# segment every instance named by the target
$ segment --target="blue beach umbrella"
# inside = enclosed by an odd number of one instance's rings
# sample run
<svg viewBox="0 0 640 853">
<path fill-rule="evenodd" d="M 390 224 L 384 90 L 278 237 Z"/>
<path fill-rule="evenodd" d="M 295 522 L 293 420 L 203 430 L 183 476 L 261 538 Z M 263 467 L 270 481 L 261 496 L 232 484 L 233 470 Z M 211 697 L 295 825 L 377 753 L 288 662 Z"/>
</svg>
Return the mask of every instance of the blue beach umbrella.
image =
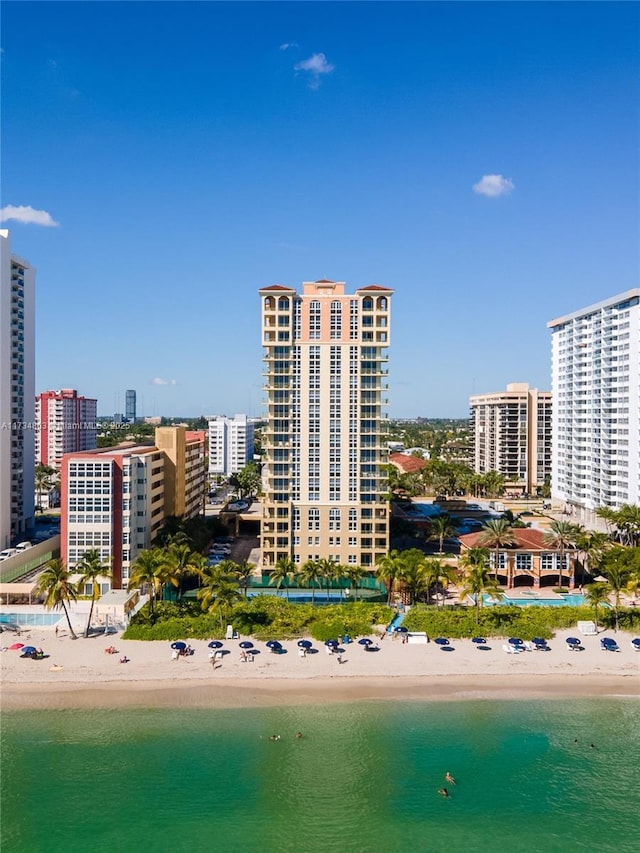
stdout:
<svg viewBox="0 0 640 853">
<path fill-rule="evenodd" d="M 223 643 L 219 641 L 214 640 L 208 643 L 208 647 L 214 649 L 218 649 L 222 647 Z"/>
<path fill-rule="evenodd" d="M 182 650 L 186 649 L 187 645 L 185 642 L 179 641 L 174 642 L 170 645 L 172 649 Z"/>
<path fill-rule="evenodd" d="M 308 640 L 302 640 L 298 641 L 297 645 L 302 648 L 307 649 L 311 648 L 312 646 L 312 642 Z"/>
<path fill-rule="evenodd" d="M 331 639 L 326 641 L 325 640 L 325 645 L 331 647 L 337 647 L 339 644 L 337 640 Z"/>
<path fill-rule="evenodd" d="M 640 648 L 640 638 L 635 638 L 631 640 L 632 645 L 638 648 Z"/>
<path fill-rule="evenodd" d="M 579 639 L 574 637 L 571 637 L 566 639 L 566 643 L 570 645 L 580 645 L 580 641 Z"/>
<path fill-rule="evenodd" d="M 239 643 L 239 647 L 245 649 L 253 648 L 253 643 L 249 641 L 243 641 Z"/>
<path fill-rule="evenodd" d="M 537 637 L 533 637 L 532 641 L 534 645 L 543 645 L 541 646 L 547 645 L 547 641 L 543 638 Z"/>
<path fill-rule="evenodd" d="M 26 646 L 22 648 L 21 653 L 24 655 L 29 655 L 34 653 L 37 651 L 36 647 L 30 646 Z"/>
<path fill-rule="evenodd" d="M 280 642 L 273 640 L 266 642 L 266 647 L 273 649 L 282 648 L 282 646 Z"/>
<path fill-rule="evenodd" d="M 486 639 L 481 637 L 474 637 L 473 639 L 472 637 L 472 642 L 476 644 L 481 644 L 481 645 L 486 643 Z"/>
<path fill-rule="evenodd" d="M 523 640 L 520 638 L 511 637 L 513 638 L 509 638 L 508 642 L 512 645 L 516 646 L 523 645 Z"/>
<path fill-rule="evenodd" d="M 396 632 L 403 633 L 407 633 L 408 631 L 408 629 L 404 626 L 398 626 L 395 628 Z"/>
<path fill-rule="evenodd" d="M 434 642 L 439 645 L 444 647 L 449 645 L 449 641 L 447 638 L 439 637 L 435 638 Z"/>
<path fill-rule="evenodd" d="M 364 646 L 368 646 L 372 644 L 372 640 L 371 640 L 367 638 L 361 638 L 358 642 L 359 644 Z"/>
</svg>

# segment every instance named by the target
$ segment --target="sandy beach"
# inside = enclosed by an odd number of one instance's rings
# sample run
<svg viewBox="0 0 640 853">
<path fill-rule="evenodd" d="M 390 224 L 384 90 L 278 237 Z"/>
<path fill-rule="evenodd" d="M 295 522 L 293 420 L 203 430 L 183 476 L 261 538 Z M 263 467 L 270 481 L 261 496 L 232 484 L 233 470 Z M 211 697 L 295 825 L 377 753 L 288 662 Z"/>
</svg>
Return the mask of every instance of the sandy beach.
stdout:
<svg viewBox="0 0 640 853">
<path fill-rule="evenodd" d="M 71 639 L 43 629 L 34 629 L 19 641 L 42 648 L 48 656 L 43 660 L 21 659 L 19 650 L 4 650 L 0 655 L 2 686 L 0 696 L 2 709 L 47 708 L 210 706 L 215 707 L 242 707 L 367 700 L 413 700 L 595 696 L 619 696 L 640 697 L 640 654 L 631 647 L 632 634 L 607 632 L 619 643 L 620 652 L 601 651 L 600 635 L 581 637 L 583 651 L 571 651 L 564 640 L 576 631 L 560 631 L 550 643 L 550 652 L 527 651 L 514 656 L 503 652 L 504 639 L 489 640 L 490 650 L 481 651 L 469 640 L 451 641 L 454 651 L 446 653 L 437 644 L 413 645 L 388 637 L 379 643 L 379 652 L 367 652 L 357 642 L 345 645 L 341 664 L 337 655 L 328 655 L 323 644 L 313 643 L 317 652 L 301 657 L 295 640 L 282 643 L 287 653 L 275 654 L 258 641 L 253 662 L 242 661 L 239 640 L 224 641 L 225 654 L 212 665 L 206 641 L 190 640 L 194 655 L 173 660 L 169 642 L 124 641 L 118 636 Z M 104 653 L 109 644 L 116 646 L 117 654 Z M 119 662 L 126 655 L 128 663 Z"/>
</svg>

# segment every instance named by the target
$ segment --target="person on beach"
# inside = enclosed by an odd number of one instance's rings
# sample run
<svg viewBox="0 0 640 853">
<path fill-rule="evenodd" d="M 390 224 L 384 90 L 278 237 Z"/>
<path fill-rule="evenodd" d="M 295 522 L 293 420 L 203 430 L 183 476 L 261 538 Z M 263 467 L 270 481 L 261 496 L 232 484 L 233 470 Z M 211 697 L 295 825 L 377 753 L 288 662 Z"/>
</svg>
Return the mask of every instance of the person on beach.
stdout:
<svg viewBox="0 0 640 853">
<path fill-rule="evenodd" d="M 438 790 L 438 793 L 445 798 L 449 798 L 449 794 L 447 788 L 443 788 Z"/>
<path fill-rule="evenodd" d="M 453 785 L 457 784 L 456 783 L 455 780 L 452 776 L 448 770 L 445 776 L 445 781 Z"/>
</svg>

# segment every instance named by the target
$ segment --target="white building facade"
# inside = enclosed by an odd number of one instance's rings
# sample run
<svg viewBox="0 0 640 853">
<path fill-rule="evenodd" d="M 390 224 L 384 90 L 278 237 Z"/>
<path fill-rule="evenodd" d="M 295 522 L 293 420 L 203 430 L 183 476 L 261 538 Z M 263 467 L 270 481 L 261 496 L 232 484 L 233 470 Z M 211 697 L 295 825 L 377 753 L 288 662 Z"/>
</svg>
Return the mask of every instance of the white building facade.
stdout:
<svg viewBox="0 0 640 853">
<path fill-rule="evenodd" d="M 261 526 L 263 568 L 272 568 L 278 560 L 288 558 L 301 568 L 306 562 L 327 559 L 342 565 L 358 565 L 373 571 L 378 558 L 388 552 L 388 504 L 384 496 L 388 487 L 384 464 L 388 463 L 387 434 L 388 347 L 390 342 L 390 303 L 393 291 L 375 284 L 346 295 L 344 283 L 322 280 L 303 283 L 302 294 L 280 284 L 260 289 L 267 419 L 263 434 L 263 514 Z"/>
<path fill-rule="evenodd" d="M 48 391 L 38 394 L 35 403 L 35 418 L 38 428 L 35 432 L 35 463 L 59 469 L 64 454 L 97 448 L 97 400 L 79 395 L 75 389 L 62 389 L 58 391 Z"/>
<path fill-rule="evenodd" d="M 35 345 L 35 271 L 28 262 L 11 253 L 10 231 L 2 229 L 0 233 L 0 544 L 3 549 L 32 526 L 34 518 Z"/>
<path fill-rule="evenodd" d="M 221 475 L 228 476 L 241 470 L 247 463 L 253 459 L 254 451 L 254 423 L 244 414 L 237 414 L 232 418 L 220 416 L 208 420 L 209 462 L 208 469 L 210 475 Z"/>
<path fill-rule="evenodd" d="M 640 289 L 634 289 L 549 322 L 552 335 L 553 449 L 552 458 L 552 498 L 565 503 L 567 509 L 579 519 L 592 524 L 595 520 L 595 510 L 599 507 L 619 508 L 622 504 L 640 504 Z"/>
</svg>

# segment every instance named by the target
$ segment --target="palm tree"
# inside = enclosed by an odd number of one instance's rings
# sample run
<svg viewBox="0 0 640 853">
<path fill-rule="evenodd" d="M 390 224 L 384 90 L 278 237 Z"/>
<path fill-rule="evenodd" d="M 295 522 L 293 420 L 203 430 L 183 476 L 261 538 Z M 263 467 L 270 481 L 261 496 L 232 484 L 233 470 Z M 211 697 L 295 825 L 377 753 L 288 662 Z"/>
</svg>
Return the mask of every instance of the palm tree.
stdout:
<svg viewBox="0 0 640 853">
<path fill-rule="evenodd" d="M 67 604 L 77 599 L 77 589 L 71 581 L 69 572 L 62 559 L 51 559 L 45 566 L 44 571 L 40 574 L 37 584 L 37 590 L 45 595 L 44 607 L 48 609 L 55 609 L 62 607 L 65 614 L 72 639 L 77 639 L 70 620 Z"/>
<path fill-rule="evenodd" d="M 285 592 L 287 600 L 289 600 L 288 589 L 288 582 L 295 575 L 296 567 L 294 562 L 288 557 L 281 557 L 275 564 L 269 579 L 269 584 L 275 584 L 278 591 L 285 585 Z"/>
<path fill-rule="evenodd" d="M 42 500 L 41 500 L 43 492 L 49 492 L 53 486 L 53 478 L 56 473 L 55 469 L 46 465 L 40 464 L 35 466 L 34 477 L 35 488 L 37 496 L 37 503 L 39 507 L 42 507 Z"/>
<path fill-rule="evenodd" d="M 608 601 L 610 590 L 608 583 L 594 583 L 586 586 L 586 594 L 587 600 L 594 608 L 595 615 L 596 631 L 598 628 L 598 607 Z"/>
<path fill-rule="evenodd" d="M 162 577 L 162 567 L 164 563 L 164 554 L 162 550 L 157 548 L 142 550 L 132 565 L 130 578 L 128 584 L 128 590 L 145 586 L 149 587 L 149 613 L 152 624 L 155 618 L 154 611 L 154 599 L 161 594 L 163 584 Z"/>
<path fill-rule="evenodd" d="M 100 595 L 100 591 L 99 578 L 111 578 L 111 571 L 109 566 L 103 563 L 100 553 L 97 549 L 92 549 L 84 553 L 82 557 L 75 567 L 75 571 L 81 575 L 79 584 L 91 583 L 92 589 L 91 604 L 87 623 L 84 634 L 85 639 L 89 637 L 92 617 L 95 601 Z"/>
<path fill-rule="evenodd" d="M 614 596 L 615 631 L 617 632 L 619 628 L 619 615 L 620 597 L 623 592 L 627 590 L 630 574 L 630 570 L 625 566 L 620 563 L 614 562 L 610 562 L 603 570 L 607 579 L 608 585 Z"/>
<path fill-rule="evenodd" d="M 428 538 L 431 540 L 438 540 L 439 544 L 439 553 L 443 553 L 443 547 L 444 539 L 457 533 L 456 528 L 449 516 L 445 515 L 437 516 L 431 519 L 430 522 Z"/>
<path fill-rule="evenodd" d="M 219 565 L 215 566 L 204 565 L 198 572 L 202 581 L 202 585 L 196 594 L 201 603 L 202 610 L 212 614 L 218 613 L 222 631 L 227 621 L 232 605 L 242 597 L 238 588 L 236 573 L 229 568 L 233 561 L 222 561 Z"/>
<path fill-rule="evenodd" d="M 405 588 L 409 595 L 410 604 L 414 604 L 417 599 L 429 591 L 429 578 L 427 570 L 424 563 L 416 563 L 412 561 L 406 564 L 400 576 Z"/>
<path fill-rule="evenodd" d="M 255 564 L 249 562 L 245 560 L 242 563 L 236 564 L 235 574 L 243 590 L 245 598 L 247 597 L 248 585 L 249 580 L 255 568 Z"/>
<path fill-rule="evenodd" d="M 545 546 L 557 549 L 559 561 L 559 586 L 562 587 L 563 583 L 563 574 L 565 549 L 575 546 L 576 541 L 580 535 L 580 528 L 571 522 L 555 520 L 550 524 L 549 529 L 545 534 L 543 539 Z"/>
<path fill-rule="evenodd" d="M 315 586 L 319 581 L 321 577 L 321 570 L 318 561 L 308 560 L 303 564 L 301 573 L 300 574 L 300 580 L 311 589 L 312 597 L 312 604 L 315 604 Z"/>
<path fill-rule="evenodd" d="M 336 576 L 336 562 L 330 559 L 323 558 L 318 561 L 319 574 L 320 580 L 326 582 L 327 596 L 327 601 L 330 601 L 330 587 L 332 582 Z"/>
<path fill-rule="evenodd" d="M 440 560 L 434 559 L 428 559 L 424 561 L 424 565 L 427 575 L 429 589 L 433 586 L 437 590 L 438 586 L 445 587 L 456 579 L 455 569 L 449 565 Z"/>
<path fill-rule="evenodd" d="M 608 548 L 612 545 L 610 537 L 607 533 L 599 532 L 587 531 L 580 528 L 580 533 L 576 536 L 575 543 L 576 551 L 583 554 L 582 565 L 582 574 L 595 575 L 595 569 L 599 564 Z"/>
<path fill-rule="evenodd" d="M 358 600 L 357 595 L 360 581 L 369 574 L 366 569 L 358 565 L 349 565 L 344 568 L 344 575 L 349 579 L 350 589 L 354 590 L 354 601 Z"/>
<path fill-rule="evenodd" d="M 474 599 L 476 610 L 476 625 L 479 621 L 479 612 L 482 605 L 482 600 L 484 593 L 496 598 L 501 597 L 503 593 L 499 586 L 494 579 L 490 577 L 489 571 L 486 566 L 478 565 L 468 567 L 464 574 L 461 589 L 461 595 L 469 595 Z"/>
<path fill-rule="evenodd" d="M 500 549 L 515 545 L 517 540 L 512 527 L 506 519 L 501 518 L 491 520 L 485 523 L 477 541 L 480 547 L 494 548 L 494 575 L 497 583 L 498 572 L 499 556 Z"/>
<path fill-rule="evenodd" d="M 206 559 L 202 555 L 192 551 L 188 545 L 173 543 L 165 550 L 162 567 L 164 574 L 165 581 L 172 584 L 178 591 L 178 601 L 181 596 L 183 580 L 187 577 L 197 575 L 206 563 Z"/>
<path fill-rule="evenodd" d="M 376 574 L 377 578 L 383 581 L 387 587 L 388 594 L 387 603 L 390 604 L 396 581 L 396 579 L 400 576 L 403 569 L 403 560 L 401 554 L 396 550 L 392 550 L 390 553 L 381 558 L 378 562 L 377 570 Z"/>
</svg>

